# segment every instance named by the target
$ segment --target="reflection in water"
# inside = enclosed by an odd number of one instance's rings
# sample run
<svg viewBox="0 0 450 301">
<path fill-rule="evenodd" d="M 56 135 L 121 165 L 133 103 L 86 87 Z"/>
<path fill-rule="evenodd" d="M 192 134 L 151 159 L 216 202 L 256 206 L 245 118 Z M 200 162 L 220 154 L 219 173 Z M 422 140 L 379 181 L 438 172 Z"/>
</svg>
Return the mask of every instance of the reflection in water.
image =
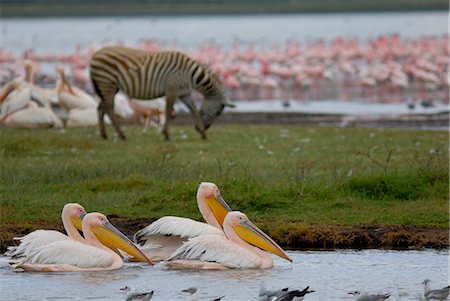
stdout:
<svg viewBox="0 0 450 301">
<path fill-rule="evenodd" d="M 295 260 L 292 264 L 274 257 L 275 267 L 268 270 L 239 270 L 217 271 L 173 271 L 138 263 L 127 263 L 121 270 L 101 272 L 69 273 L 17 273 L 10 268 L 5 257 L 0 257 L 0 277 L 2 300 L 77 300 L 96 299 L 103 300 L 123 300 L 125 295 L 118 289 L 131 284 L 138 291 L 155 291 L 153 300 L 187 300 L 191 299 L 180 291 L 194 285 L 199 288 L 198 296 L 199 300 L 208 300 L 225 295 L 224 300 L 256 300 L 260 283 L 263 279 L 269 289 L 286 287 L 301 289 L 309 285 L 315 293 L 308 295 L 307 300 L 354 300 L 347 292 L 357 290 L 373 293 L 392 293 L 390 300 L 419 300 L 423 292 L 422 281 L 426 278 L 432 279 L 434 287 L 442 287 L 447 285 L 448 252 L 426 251 L 396 251 L 367 250 L 363 251 L 288 251 L 289 255 Z"/>
</svg>

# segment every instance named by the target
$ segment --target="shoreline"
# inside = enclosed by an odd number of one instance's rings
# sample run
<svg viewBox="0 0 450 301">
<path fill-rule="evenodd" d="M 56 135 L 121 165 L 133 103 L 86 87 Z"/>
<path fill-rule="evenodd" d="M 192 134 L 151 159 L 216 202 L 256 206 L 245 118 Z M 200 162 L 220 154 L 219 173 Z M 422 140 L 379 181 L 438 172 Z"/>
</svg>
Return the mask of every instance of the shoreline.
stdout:
<svg viewBox="0 0 450 301">
<path fill-rule="evenodd" d="M 166 2 L 116 1 L 112 2 L 94 1 L 72 1 L 63 3 L 37 0 L 23 3 L 18 3 L 14 1 L 3 1 L 1 16 L 5 18 L 26 17 L 53 17 L 57 16 L 74 17 L 89 16 L 93 17 L 112 16 L 176 16 L 189 15 L 193 16 L 212 15 L 244 15 L 308 13 L 365 13 L 372 12 L 376 13 L 387 12 L 441 11 L 448 10 L 448 1 L 436 0 L 426 2 L 415 0 L 406 4 L 401 1 L 394 2 L 390 1 L 364 2 L 354 0 L 327 2 L 271 1 L 256 2 L 252 1 L 231 2 L 221 1 L 207 2 L 198 0 L 185 2 L 172 1 Z"/>
<path fill-rule="evenodd" d="M 292 224 L 288 229 L 278 230 L 276 225 L 259 222 L 258 226 L 282 246 L 289 250 L 312 250 L 365 249 L 408 250 L 420 250 L 427 249 L 444 250 L 449 248 L 449 229 L 434 227 L 426 227 L 407 225 L 352 226 L 348 227 L 333 225 L 318 225 Z M 7 246 L 15 245 L 13 237 L 27 234 L 38 229 L 53 229 L 59 231 L 64 231 L 61 223 L 37 223 L 33 226 L 16 227 L 6 226 L 1 226 L 0 237 L 0 252 L 5 253 Z M 107 215 L 112 224 L 129 237 L 132 238 L 133 234 L 156 220 L 156 218 L 125 218 L 114 215 Z"/>
</svg>

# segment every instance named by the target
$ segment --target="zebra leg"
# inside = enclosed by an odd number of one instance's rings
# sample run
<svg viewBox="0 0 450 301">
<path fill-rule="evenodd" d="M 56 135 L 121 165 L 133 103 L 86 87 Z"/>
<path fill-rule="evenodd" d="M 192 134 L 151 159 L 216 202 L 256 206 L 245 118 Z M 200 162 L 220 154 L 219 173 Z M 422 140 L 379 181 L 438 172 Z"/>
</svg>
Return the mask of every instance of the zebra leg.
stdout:
<svg viewBox="0 0 450 301">
<path fill-rule="evenodd" d="M 107 137 L 104 120 L 105 111 L 104 108 L 104 104 L 103 100 L 101 100 L 97 108 L 98 117 L 98 121 L 100 133 L 101 138 L 106 139 L 107 139 Z"/>
<path fill-rule="evenodd" d="M 200 133 L 201 137 L 203 140 L 207 140 L 207 137 L 203 122 L 201 118 L 200 112 L 198 111 L 192 98 L 190 94 L 186 94 L 188 95 L 181 96 L 180 99 L 189 109 L 195 120 L 195 126 L 196 130 Z"/>
<path fill-rule="evenodd" d="M 115 113 L 114 112 L 114 98 L 115 94 L 113 94 L 113 95 L 107 98 L 105 96 L 103 103 L 103 112 L 107 114 L 111 120 L 114 127 L 117 133 L 121 140 L 126 140 L 126 137 L 120 128 L 119 122 Z"/>
<path fill-rule="evenodd" d="M 171 115 L 173 111 L 173 107 L 176 100 L 176 93 L 174 92 L 170 92 L 166 93 L 166 116 L 171 116 Z M 169 141 L 170 139 L 168 130 L 169 120 L 171 118 L 166 118 L 164 123 L 162 132 L 165 138 L 165 141 Z"/>
</svg>

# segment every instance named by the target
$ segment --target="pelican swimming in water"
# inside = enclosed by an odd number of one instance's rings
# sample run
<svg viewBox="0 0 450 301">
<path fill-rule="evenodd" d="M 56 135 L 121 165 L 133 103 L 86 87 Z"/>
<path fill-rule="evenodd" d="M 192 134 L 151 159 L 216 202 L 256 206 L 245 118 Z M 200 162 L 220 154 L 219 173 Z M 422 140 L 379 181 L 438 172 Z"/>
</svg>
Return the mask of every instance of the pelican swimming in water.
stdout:
<svg viewBox="0 0 450 301">
<path fill-rule="evenodd" d="M 22 256 L 27 256 L 31 253 L 33 249 L 44 246 L 53 242 L 61 240 L 66 240 L 70 239 L 81 242 L 85 241 L 77 229 L 77 228 L 81 229 L 82 224 L 82 220 L 86 213 L 85 209 L 79 203 L 67 203 L 63 208 L 61 216 L 64 228 L 67 234 L 67 235 L 55 230 L 36 230 L 22 237 L 15 237 L 14 240 L 17 240 L 21 243 L 17 246 L 8 247 L 8 251 L 4 254 L 7 256 L 13 257 L 19 254 Z"/>
<path fill-rule="evenodd" d="M 187 218 L 169 216 L 163 217 L 137 232 L 134 236 L 134 240 L 143 248 L 143 252 L 153 261 L 160 261 L 166 258 L 190 238 L 196 237 L 202 235 L 215 235 L 224 236 L 222 225 L 225 217 L 231 209 L 221 196 L 218 188 L 214 183 L 206 182 L 202 182 L 197 191 L 197 202 L 199 210 L 206 222 L 200 222 Z"/>
<path fill-rule="evenodd" d="M 79 242 L 71 239 L 57 241 L 35 249 L 28 256 L 18 257 L 11 261 L 12 266 L 26 271 L 41 272 L 61 272 L 114 270 L 123 266 L 123 259 L 115 252 L 100 242 L 98 236 L 108 240 L 111 245 L 118 249 L 124 250 L 131 255 L 152 265 L 152 263 L 128 238 L 113 226 L 109 222 L 105 215 L 98 213 L 89 213 L 84 216 L 82 223 L 83 233 L 86 243 Z"/>
<path fill-rule="evenodd" d="M 204 235 L 189 239 L 179 248 L 164 262 L 164 266 L 170 269 L 228 269 L 232 268 L 249 269 L 265 269 L 273 267 L 274 263 L 272 258 L 266 251 L 270 252 L 292 262 L 292 259 L 266 234 L 250 221 L 244 213 L 237 211 L 233 211 L 228 213 L 224 221 L 223 226 L 226 237 L 215 235 Z"/>
</svg>

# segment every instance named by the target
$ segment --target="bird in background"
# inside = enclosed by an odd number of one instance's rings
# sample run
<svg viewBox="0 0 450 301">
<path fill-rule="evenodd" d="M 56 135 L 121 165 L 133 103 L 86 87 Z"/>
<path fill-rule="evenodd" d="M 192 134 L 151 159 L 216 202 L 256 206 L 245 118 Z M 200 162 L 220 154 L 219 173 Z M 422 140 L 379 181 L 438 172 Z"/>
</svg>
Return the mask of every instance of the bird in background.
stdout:
<svg viewBox="0 0 450 301">
<path fill-rule="evenodd" d="M 136 292 L 133 286 L 129 285 L 126 286 L 120 289 L 120 290 L 126 292 L 126 301 L 148 301 L 152 299 L 154 292 L 154 291 L 139 293 L 141 292 Z"/>
<path fill-rule="evenodd" d="M 355 301 L 383 301 L 389 298 L 390 296 L 390 294 L 389 293 L 385 294 L 371 294 L 363 293 L 359 291 L 355 291 L 347 293 L 355 296 Z"/>
<path fill-rule="evenodd" d="M 431 280 L 430 279 L 426 279 L 421 283 L 424 284 L 424 296 L 425 300 L 445 300 L 449 297 L 450 286 L 445 287 L 441 289 L 434 289 L 436 290 L 431 289 L 431 285 L 430 284 Z"/>
<path fill-rule="evenodd" d="M 260 288 L 258 295 L 258 300 L 261 301 L 298 301 L 303 300 L 306 294 L 313 293 L 313 290 L 309 290 L 309 286 L 302 290 L 291 290 L 287 287 L 282 289 L 274 290 L 268 290 L 265 285 L 265 281 L 261 281 Z"/>
</svg>

